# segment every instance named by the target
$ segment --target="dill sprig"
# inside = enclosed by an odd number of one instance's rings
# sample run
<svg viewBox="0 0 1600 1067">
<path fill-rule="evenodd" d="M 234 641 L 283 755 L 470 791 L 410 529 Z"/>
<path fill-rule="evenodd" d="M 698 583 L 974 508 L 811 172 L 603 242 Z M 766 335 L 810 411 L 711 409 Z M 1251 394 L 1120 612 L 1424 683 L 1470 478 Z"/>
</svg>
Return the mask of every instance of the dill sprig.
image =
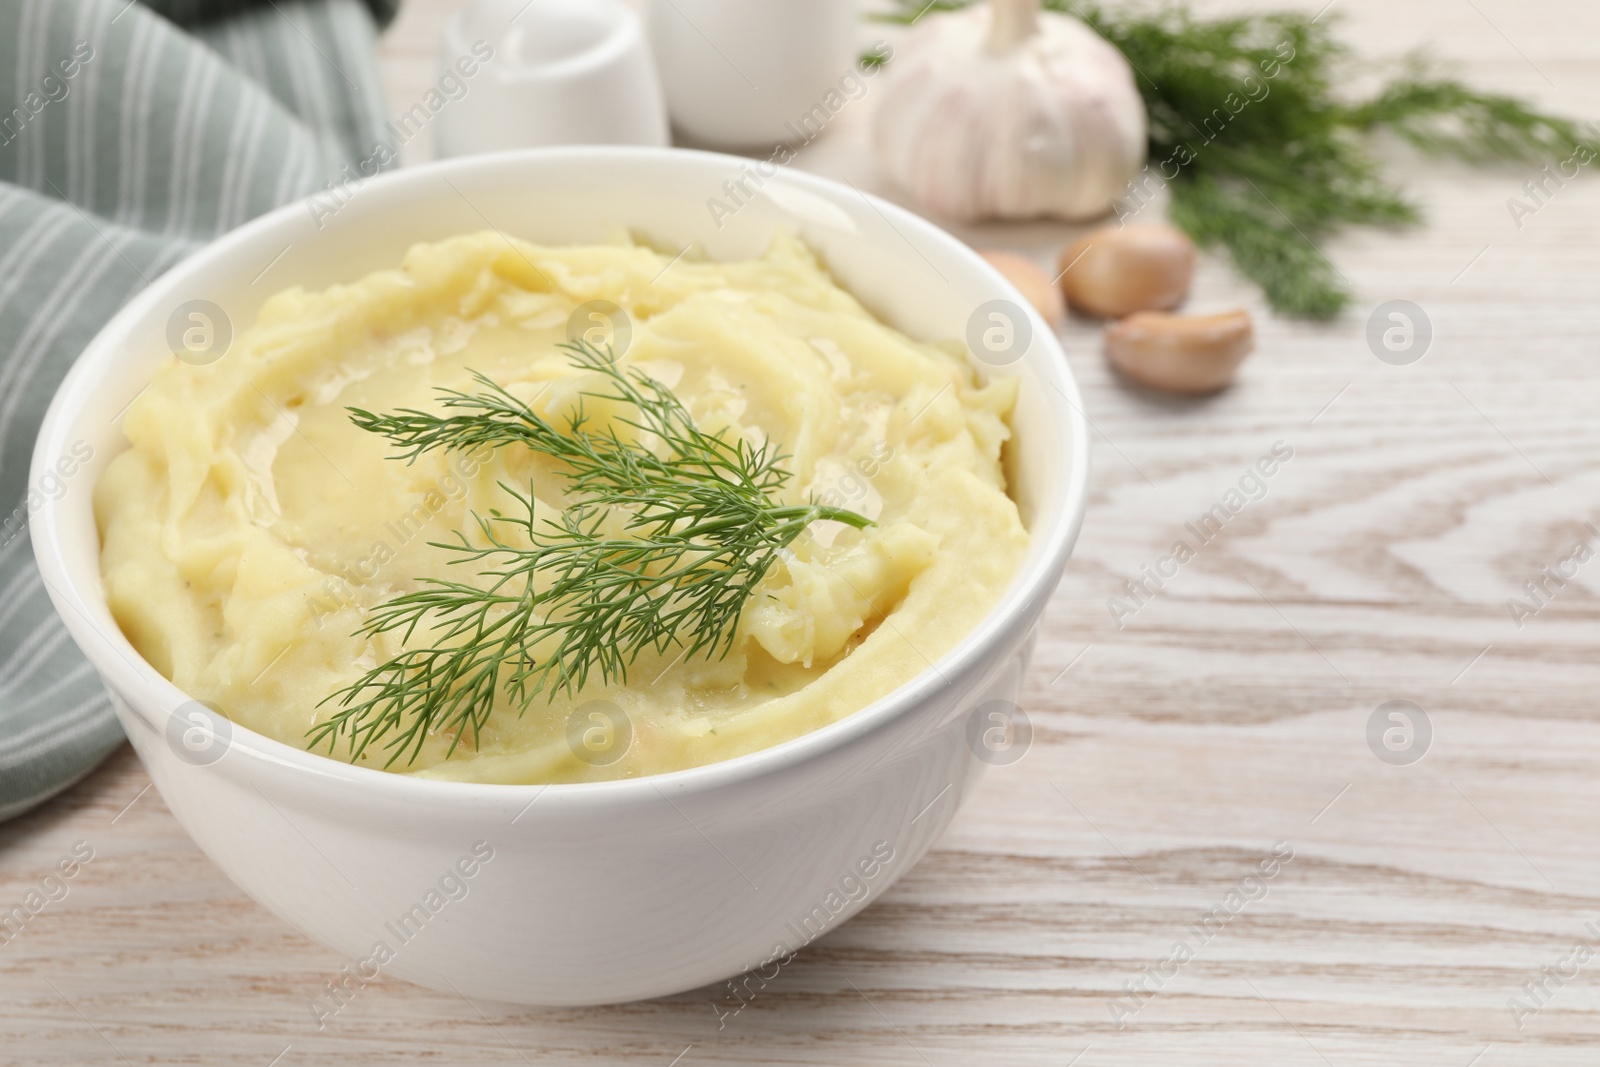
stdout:
<svg viewBox="0 0 1600 1067">
<path fill-rule="evenodd" d="M 1170 190 L 1172 220 L 1202 245 L 1225 248 L 1240 271 L 1261 286 L 1274 310 L 1320 320 L 1336 315 L 1351 299 L 1347 282 L 1320 248 L 1325 240 L 1349 225 L 1404 226 L 1420 221 L 1420 209 L 1385 178 L 1370 148 L 1370 134 L 1387 129 L 1428 154 L 1451 156 L 1473 163 L 1564 160 L 1581 149 L 1600 152 L 1600 143 L 1576 122 L 1540 113 L 1514 98 L 1482 92 L 1441 76 L 1417 56 L 1406 61 L 1393 79 L 1367 101 L 1348 101 L 1335 90 L 1353 70 L 1350 54 L 1331 32 L 1336 18 L 1284 12 L 1202 19 L 1180 4 L 1146 8 L 1072 0 L 1042 0 L 1046 8 L 1081 18 L 1119 49 L 1131 64 L 1149 116 L 1150 173 L 1176 160 L 1154 183 Z M 888 21 L 909 22 L 966 6 L 968 0 L 897 0 Z"/>
<path fill-rule="evenodd" d="M 309 732 L 312 747 L 348 740 L 352 762 L 381 740 L 391 766 L 403 756 L 414 763 L 428 737 L 443 729 L 451 734 L 450 754 L 469 734 L 475 748 L 502 691 L 520 715 L 540 694 L 577 693 L 595 673 L 608 682 L 624 680 L 640 653 L 680 647 L 680 658 L 729 653 L 744 604 L 772 566 L 810 523 L 826 518 L 863 529 L 873 522 L 852 511 L 810 503 L 784 506 L 774 499 L 792 477 L 774 447 L 701 431 L 675 393 L 642 373 L 619 371 L 610 352 L 581 341 L 563 346 L 578 366 L 605 377 L 604 391 L 584 392 L 560 428 L 492 380 L 474 371 L 478 392 L 441 390 L 444 415 L 408 408 L 386 415 L 350 408 L 354 425 L 392 440 L 408 463 L 429 450 L 522 447 L 558 461 L 569 505 L 552 519 L 528 492 L 501 485 L 517 503 L 511 514 L 474 515 L 478 542 L 458 530 L 456 542 L 429 542 L 454 556 L 450 564 L 477 564 L 480 584 L 421 578 L 420 587 L 377 606 L 357 635 L 428 633 L 429 645 L 406 650 L 324 701 L 338 700 L 341 709 Z M 582 396 L 628 407 L 633 414 L 615 417 L 604 429 L 591 428 Z"/>
</svg>

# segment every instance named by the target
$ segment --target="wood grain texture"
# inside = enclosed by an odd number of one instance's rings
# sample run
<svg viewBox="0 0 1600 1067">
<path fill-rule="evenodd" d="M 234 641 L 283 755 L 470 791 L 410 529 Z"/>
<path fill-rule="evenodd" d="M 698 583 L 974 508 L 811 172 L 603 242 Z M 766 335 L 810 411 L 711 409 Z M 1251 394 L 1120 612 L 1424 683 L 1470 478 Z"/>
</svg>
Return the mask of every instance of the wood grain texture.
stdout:
<svg viewBox="0 0 1600 1067">
<path fill-rule="evenodd" d="M 855 921 L 815 943 L 735 1016 L 725 989 L 605 1009 L 544 1011 L 468 1002 L 382 979 L 318 1032 L 307 1002 L 344 962 L 289 930 L 234 888 L 187 840 L 126 750 L 46 809 L 0 827 L 0 910 L 18 901 L 79 840 L 96 856 L 0 953 L 0 1063 L 267 1064 L 964 1064 L 1221 1067 L 1254 1061 L 1303 1066 L 1554 1067 L 1594 1063 L 1600 1015 L 1593 960 L 1517 1025 L 1506 1003 L 1600 928 L 1600 861 L 1592 825 L 1600 803 L 1600 562 L 1587 565 L 1519 628 L 1506 601 L 1570 551 L 1600 514 L 1595 337 L 1600 334 L 1600 180 L 1572 183 L 1518 229 L 1505 208 L 1530 168 L 1469 172 L 1392 151 L 1393 168 L 1427 208 L 1429 225 L 1406 235 L 1358 233 L 1324 248 L 1359 295 L 1341 321 L 1316 327 L 1259 315 L 1260 343 L 1237 388 L 1207 401 L 1177 401 L 1126 388 L 1103 365 L 1095 326 L 1074 321 L 1063 336 L 1094 426 L 1094 493 L 1082 539 L 1048 615 L 1024 702 L 1037 732 L 1024 760 L 991 771 L 938 848 Z M 1600 117 L 1600 9 L 1577 0 L 1338 0 L 1341 30 L 1363 57 L 1395 57 L 1422 45 L 1459 60 L 1465 77 L 1583 117 Z M 1295 451 L 1247 506 L 1120 629 L 1107 605 L 1280 440 Z M 456 2 L 411 0 L 383 46 L 391 103 L 402 108 L 432 84 L 437 28 Z M 1405 368 L 1379 363 L 1363 339 L 1368 312 L 1396 297 L 1422 305 L 1436 332 L 1426 358 Z M 865 150 L 870 91 L 797 164 L 889 195 Z M 1390 698 L 1425 707 L 1435 733 L 1426 758 L 1406 768 L 1381 763 L 1366 744 L 1368 716 Z M 1035 224 L 956 230 L 971 242 L 1050 258 L 1078 229 Z M 1205 260 L 1193 306 L 1262 305 L 1219 261 Z M 1272 879 L 1244 881 L 1278 841 L 1294 850 Z M 1111 1006 L 1138 982 L 1153 992 L 1118 1026 Z M 1229 893 L 1244 886 L 1257 898 L 1230 912 Z M 1181 939 L 1194 957 L 1160 971 Z M 1193 929 L 1222 907 L 1209 938 Z"/>
</svg>

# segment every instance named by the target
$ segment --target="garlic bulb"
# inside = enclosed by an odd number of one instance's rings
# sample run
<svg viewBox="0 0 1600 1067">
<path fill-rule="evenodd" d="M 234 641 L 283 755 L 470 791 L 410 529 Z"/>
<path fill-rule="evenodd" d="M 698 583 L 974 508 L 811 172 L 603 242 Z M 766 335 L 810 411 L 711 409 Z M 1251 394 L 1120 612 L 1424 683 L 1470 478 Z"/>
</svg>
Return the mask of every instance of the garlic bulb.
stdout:
<svg viewBox="0 0 1600 1067">
<path fill-rule="evenodd" d="M 927 17 L 896 50 L 874 119 L 875 148 L 885 171 L 927 207 L 954 219 L 1055 217 L 1081 219 L 1104 213 L 1144 162 L 1146 139 L 1145 111 L 1129 65 L 1117 49 L 1075 17 L 1040 10 L 1039 0 L 991 0 L 952 13 Z"/>
</svg>

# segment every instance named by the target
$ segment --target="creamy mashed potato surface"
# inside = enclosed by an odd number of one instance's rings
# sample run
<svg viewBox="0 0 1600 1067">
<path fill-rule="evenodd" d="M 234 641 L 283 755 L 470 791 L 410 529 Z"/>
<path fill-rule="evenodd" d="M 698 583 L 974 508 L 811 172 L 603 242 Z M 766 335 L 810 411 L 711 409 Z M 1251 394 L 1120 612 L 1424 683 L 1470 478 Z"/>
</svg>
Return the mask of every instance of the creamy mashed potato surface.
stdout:
<svg viewBox="0 0 1600 1067">
<path fill-rule="evenodd" d="M 181 689 L 257 732 L 305 748 L 307 731 L 337 709 L 323 700 L 406 647 L 396 633 L 354 637 L 374 606 L 428 578 L 478 580 L 431 541 L 449 541 L 493 509 L 512 510 L 503 484 L 534 487 L 540 506 L 557 515 L 566 485 L 547 460 L 511 445 L 478 456 L 432 451 L 408 465 L 386 439 L 353 426 L 346 408 L 439 410 L 438 386 L 474 392 L 469 370 L 486 373 L 558 424 L 598 375 L 575 368 L 562 349 L 575 308 L 594 300 L 625 308 L 632 330 L 622 363 L 672 388 L 702 428 L 778 444 L 792 473 L 782 504 L 816 499 L 860 512 L 877 523 L 861 532 L 837 523 L 813 524 L 747 603 L 730 653 L 723 659 L 644 652 L 622 683 L 591 682 L 576 698 L 538 696 L 520 715 L 503 694 L 477 746 L 438 732 L 400 772 L 480 782 L 537 783 L 637 776 L 701 765 L 770 746 L 850 715 L 926 670 L 994 606 L 1023 556 L 1027 536 L 1005 487 L 1000 458 L 1016 393 L 1014 378 L 981 385 L 958 349 L 918 343 L 881 323 L 833 281 L 802 242 L 781 234 L 764 257 L 746 262 L 678 262 L 634 244 L 545 248 L 482 232 L 412 249 L 400 268 L 317 293 L 294 289 L 275 295 L 222 359 L 206 367 L 171 361 L 127 411 L 123 425 L 132 447 L 114 459 L 94 491 L 105 586 L 113 614 L 139 652 Z M 632 736 L 622 757 L 584 758 L 569 740 L 574 711 L 599 698 L 623 710 Z M 361 761 L 380 768 L 389 755 L 376 744 Z M 604 317 L 593 319 L 592 339 L 607 339 Z M 599 428 L 622 413 L 593 409 Z"/>
</svg>

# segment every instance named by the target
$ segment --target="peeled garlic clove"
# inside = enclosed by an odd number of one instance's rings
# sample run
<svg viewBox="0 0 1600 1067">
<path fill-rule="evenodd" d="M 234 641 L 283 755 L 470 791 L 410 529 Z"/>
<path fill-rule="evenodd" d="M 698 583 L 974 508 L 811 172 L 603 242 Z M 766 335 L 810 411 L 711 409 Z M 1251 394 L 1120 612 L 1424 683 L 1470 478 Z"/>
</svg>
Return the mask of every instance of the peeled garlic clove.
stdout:
<svg viewBox="0 0 1600 1067">
<path fill-rule="evenodd" d="M 1187 235 L 1170 225 L 1158 223 L 1133 223 L 1120 227 L 1106 227 L 1087 234 L 1064 250 L 1061 257 L 1061 289 L 1068 304 L 1077 310 L 1100 317 L 1119 318 L 1141 311 L 1171 310 L 1181 304 L 1188 292 L 1194 271 L 1195 247 Z"/>
<path fill-rule="evenodd" d="M 1052 327 L 1059 328 L 1066 316 L 1062 295 L 1047 274 L 1032 261 L 1018 254 L 996 250 L 980 251 L 980 255 L 993 266 L 1015 286 Z"/>
<path fill-rule="evenodd" d="M 1214 315 L 1179 315 L 1154 311 L 1137 313 L 1109 327 L 1106 332 L 1106 353 L 1110 362 L 1130 378 L 1146 386 L 1171 392 L 1195 394 L 1216 391 L 1230 382 L 1238 366 L 1253 347 L 1253 325 L 1249 312 L 1242 309 Z"/>
</svg>

